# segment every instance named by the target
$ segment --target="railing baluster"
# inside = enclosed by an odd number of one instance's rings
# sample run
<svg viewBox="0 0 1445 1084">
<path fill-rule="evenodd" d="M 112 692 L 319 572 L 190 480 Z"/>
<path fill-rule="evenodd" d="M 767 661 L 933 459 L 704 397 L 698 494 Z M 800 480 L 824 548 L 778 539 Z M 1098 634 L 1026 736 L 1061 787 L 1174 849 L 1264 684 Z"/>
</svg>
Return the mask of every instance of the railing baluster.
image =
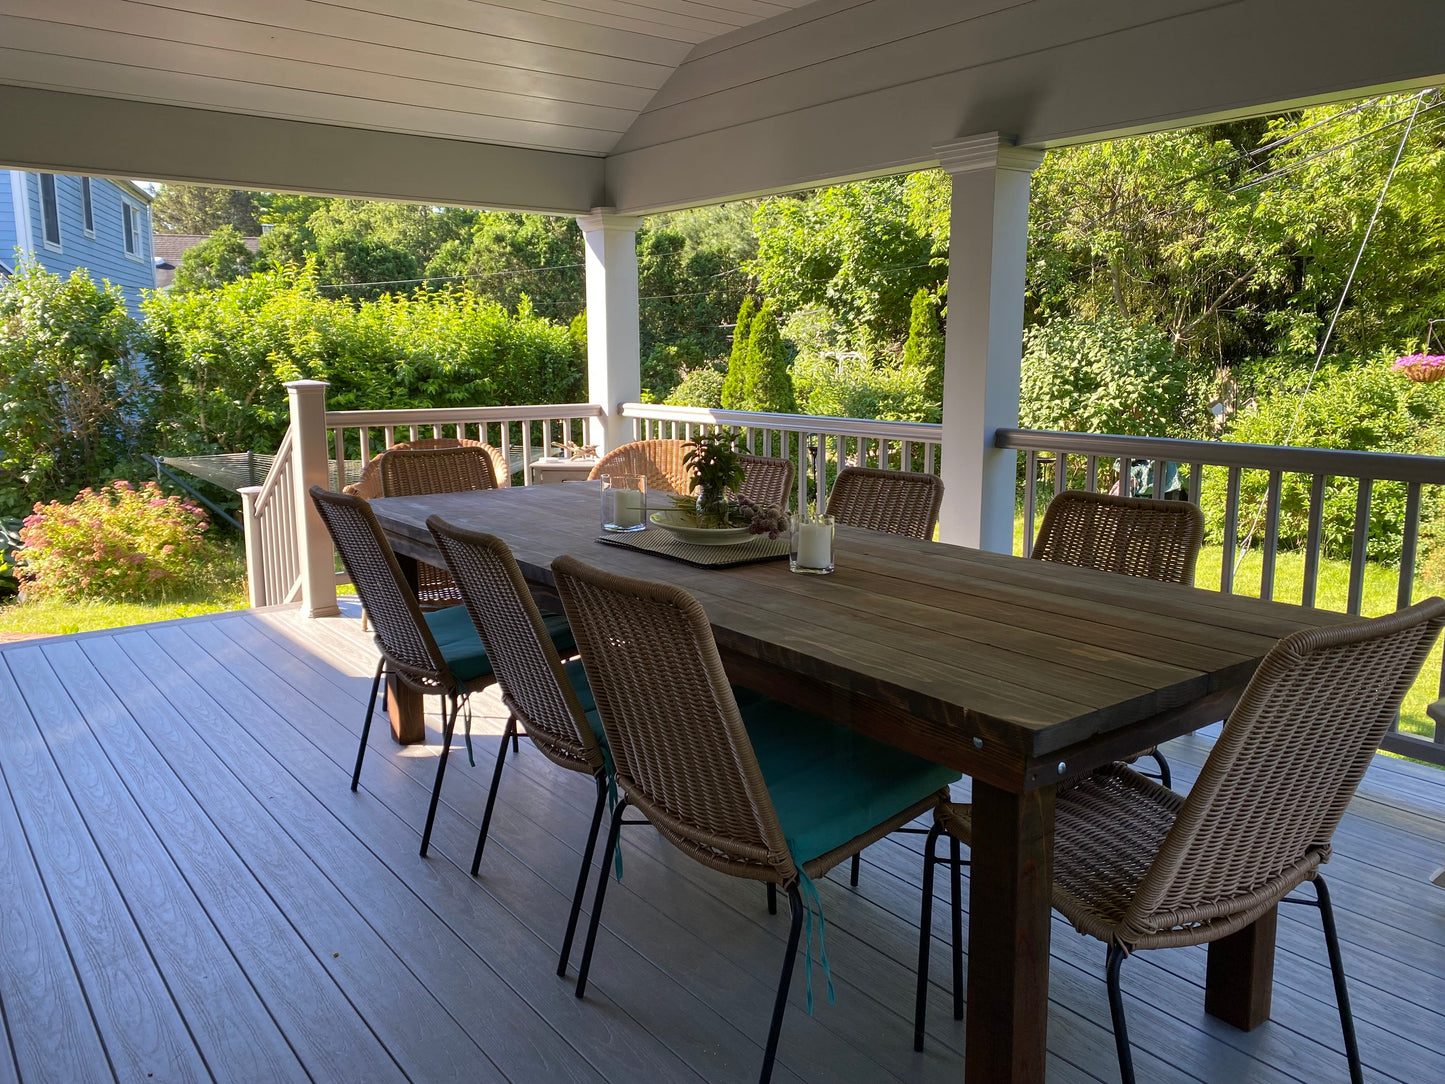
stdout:
<svg viewBox="0 0 1445 1084">
<path fill-rule="evenodd" d="M 1413 592 L 1421 498 L 1421 484 L 1410 482 L 1407 486 L 1407 495 L 1397 593 L 1397 609 L 1407 608 L 1413 600 Z"/>
<path fill-rule="evenodd" d="M 1167 462 L 1158 458 L 1152 461 L 1152 472 L 1151 495 L 1153 499 L 1165 499 L 1167 482 L 1166 473 Z"/>
<path fill-rule="evenodd" d="M 522 420 L 520 428 L 520 439 L 522 455 L 522 462 L 523 482 L 524 486 L 532 485 L 531 458 L 531 429 L 529 420 Z"/>
<path fill-rule="evenodd" d="M 1025 457 L 1023 527 L 1022 547 L 1025 555 L 1031 552 L 1034 536 L 1034 523 L 1036 500 L 1036 490 L 1037 452 L 1033 450 L 1028 450 Z"/>
<path fill-rule="evenodd" d="M 1372 480 L 1362 477 L 1359 481 L 1353 534 L 1347 606 L 1347 612 L 1356 615 L 1361 613 L 1365 564 L 1368 546 Z"/>
<path fill-rule="evenodd" d="M 935 445 L 932 441 L 925 443 L 924 466 L 925 472 L 931 474 L 935 472 Z"/>
<path fill-rule="evenodd" d="M 1086 466 L 1085 491 L 1092 493 L 1097 491 L 1098 485 L 1097 473 L 1098 463 L 1098 459 L 1096 455 L 1087 455 Z"/>
<path fill-rule="evenodd" d="M 1223 530 L 1223 548 L 1221 560 L 1221 571 L 1220 590 L 1224 593 L 1232 593 L 1233 586 L 1240 490 L 1240 467 L 1230 467 L 1228 473 L 1225 518 Z"/>
<path fill-rule="evenodd" d="M 1271 471 L 1267 485 L 1265 534 L 1263 550 L 1260 595 L 1262 599 L 1269 600 L 1273 598 L 1275 571 L 1278 544 L 1280 501 L 1282 475 L 1280 471 Z"/>
<path fill-rule="evenodd" d="M 1118 460 L 1118 481 L 1117 486 L 1119 495 L 1127 498 L 1132 496 L 1131 459 L 1127 456 L 1121 456 Z"/>
<path fill-rule="evenodd" d="M 821 515 L 825 510 L 828 492 L 826 476 L 826 437 L 822 434 L 816 434 L 818 442 L 813 450 L 816 487 L 815 502 L 815 509 Z"/>
<path fill-rule="evenodd" d="M 1067 489 L 1067 453 L 1061 450 L 1055 453 L 1054 476 L 1054 496 L 1056 497 Z"/>
<path fill-rule="evenodd" d="M 333 431 L 333 446 L 336 465 L 336 491 L 343 489 L 346 483 L 345 478 L 344 427 L 336 427 Z"/>
<path fill-rule="evenodd" d="M 1201 505 L 1203 481 L 1203 465 L 1199 463 L 1190 463 L 1189 468 L 1189 475 L 1188 490 L 1190 501 L 1197 507 Z"/>
<path fill-rule="evenodd" d="M 1303 581 L 1302 604 L 1311 607 L 1315 605 L 1322 548 L 1322 526 L 1324 506 L 1324 490 L 1326 478 L 1323 474 L 1313 474 L 1311 478 Z"/>
</svg>

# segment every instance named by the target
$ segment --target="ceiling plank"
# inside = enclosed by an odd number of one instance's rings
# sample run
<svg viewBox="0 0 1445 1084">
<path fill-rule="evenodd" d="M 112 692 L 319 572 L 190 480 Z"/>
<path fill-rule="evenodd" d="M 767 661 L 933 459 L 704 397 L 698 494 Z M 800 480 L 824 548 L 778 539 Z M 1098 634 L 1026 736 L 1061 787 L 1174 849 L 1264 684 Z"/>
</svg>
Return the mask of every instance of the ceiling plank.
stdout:
<svg viewBox="0 0 1445 1084">
<path fill-rule="evenodd" d="M 103 175 L 373 199 L 570 214 L 583 213 L 602 204 L 602 160 L 593 157 L 250 116 L 0 85 L 0 163 L 9 168 Z"/>
</svg>

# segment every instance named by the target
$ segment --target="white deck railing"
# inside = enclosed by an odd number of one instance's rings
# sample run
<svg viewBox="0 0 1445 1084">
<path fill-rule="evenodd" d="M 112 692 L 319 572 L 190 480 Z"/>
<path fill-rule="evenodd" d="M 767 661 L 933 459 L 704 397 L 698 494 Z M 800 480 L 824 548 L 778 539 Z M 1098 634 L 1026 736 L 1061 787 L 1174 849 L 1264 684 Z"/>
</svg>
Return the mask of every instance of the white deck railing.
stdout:
<svg viewBox="0 0 1445 1084">
<path fill-rule="evenodd" d="M 1065 488 L 1109 489 L 1129 496 L 1136 477 L 1142 475 L 1151 494 L 1155 480 L 1176 476 L 1187 499 L 1199 504 L 1206 483 L 1224 486 L 1220 591 L 1235 591 L 1235 569 L 1241 550 L 1256 542 L 1262 559 L 1259 597 L 1274 598 L 1280 539 L 1281 498 L 1286 477 L 1296 476 L 1308 484 L 1301 598 L 1284 600 L 1317 606 L 1323 544 L 1326 484 L 1329 479 L 1345 479 L 1355 494 L 1345 612 L 1361 613 L 1371 527 L 1371 506 L 1378 484 L 1389 483 L 1404 487 L 1404 516 L 1398 527 L 1401 554 L 1396 575 L 1396 606 L 1400 609 L 1413 603 L 1423 487 L 1445 485 L 1445 457 L 1298 448 L 1219 442 L 1019 430 L 999 430 L 995 446 L 1024 452 L 1021 499 L 1026 553 L 1033 538 L 1036 516 L 1054 494 Z M 1432 740 L 1397 732 L 1388 735 L 1384 747 L 1397 753 L 1445 765 L 1445 726 L 1436 721 Z M 1241 483 L 1248 471 L 1261 476 L 1265 493 L 1258 503 L 1241 500 Z M 1442 668 L 1435 696 L 1445 698 L 1445 672 Z"/>
<path fill-rule="evenodd" d="M 246 553 L 249 605 L 254 608 L 298 601 L 301 590 L 301 550 L 295 514 L 293 440 L 288 428 L 262 486 L 241 488 Z"/>
<path fill-rule="evenodd" d="M 829 479 L 844 465 L 913 470 L 938 473 L 941 459 L 942 425 L 934 424 L 720 410 L 632 403 L 621 406 L 623 416 L 634 420 L 634 439 L 690 439 L 698 433 L 725 427 L 743 431 L 743 442 L 751 454 L 792 459 L 796 470 L 797 506 L 805 506 L 811 498 L 820 512 L 825 504 Z"/>
</svg>

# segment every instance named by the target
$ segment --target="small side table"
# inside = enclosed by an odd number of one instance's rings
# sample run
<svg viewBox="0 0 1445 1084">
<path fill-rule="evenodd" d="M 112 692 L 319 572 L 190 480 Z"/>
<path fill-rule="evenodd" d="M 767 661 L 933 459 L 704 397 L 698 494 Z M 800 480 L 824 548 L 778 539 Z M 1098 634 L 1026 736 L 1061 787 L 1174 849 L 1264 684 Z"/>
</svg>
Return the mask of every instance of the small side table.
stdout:
<svg viewBox="0 0 1445 1084">
<path fill-rule="evenodd" d="M 531 475 L 533 484 L 553 483 L 586 479 L 597 462 L 596 458 L 583 458 L 566 459 L 555 457 L 544 457 L 536 460 L 531 464 Z"/>
</svg>

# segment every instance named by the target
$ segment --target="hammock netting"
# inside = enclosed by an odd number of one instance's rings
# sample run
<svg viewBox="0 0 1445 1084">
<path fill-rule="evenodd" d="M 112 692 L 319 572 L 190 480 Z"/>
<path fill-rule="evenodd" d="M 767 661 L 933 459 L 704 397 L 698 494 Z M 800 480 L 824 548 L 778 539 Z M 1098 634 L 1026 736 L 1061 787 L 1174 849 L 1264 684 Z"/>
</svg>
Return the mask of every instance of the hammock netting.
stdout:
<svg viewBox="0 0 1445 1084">
<path fill-rule="evenodd" d="M 219 454 L 192 456 L 160 457 L 159 461 L 168 467 L 182 471 L 234 492 L 243 487 L 262 485 L 275 459 L 275 455 L 259 453 L 224 453 Z M 347 460 L 344 465 L 345 478 L 342 485 L 358 481 L 365 466 L 362 462 Z M 341 488 L 336 483 L 336 464 L 331 462 L 331 480 L 333 488 Z"/>
</svg>

